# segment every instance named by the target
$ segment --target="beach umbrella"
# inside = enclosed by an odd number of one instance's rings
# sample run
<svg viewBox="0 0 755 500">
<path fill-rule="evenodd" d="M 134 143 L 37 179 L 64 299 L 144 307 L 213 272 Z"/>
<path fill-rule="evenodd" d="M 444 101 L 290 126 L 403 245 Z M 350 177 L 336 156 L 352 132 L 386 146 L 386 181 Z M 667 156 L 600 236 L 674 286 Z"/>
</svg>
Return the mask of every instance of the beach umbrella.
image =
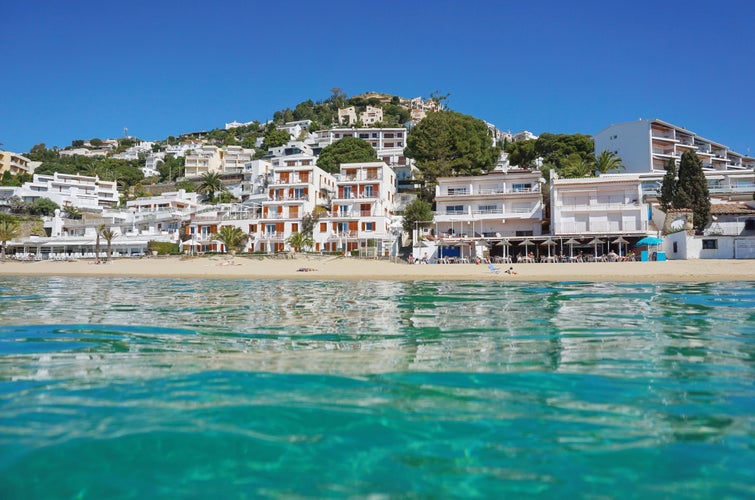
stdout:
<svg viewBox="0 0 755 500">
<path fill-rule="evenodd" d="M 557 245 L 557 243 L 549 237 L 539 245 L 543 246 L 547 246 L 548 248 L 548 256 L 550 259 L 551 255 L 551 247 Z"/>
<path fill-rule="evenodd" d="M 604 241 L 598 238 L 595 238 L 587 244 L 594 245 L 594 257 L 597 258 L 597 246 L 600 244 L 604 243 Z"/>
<path fill-rule="evenodd" d="M 573 246 L 575 245 L 579 245 L 580 241 L 573 238 L 569 238 L 565 243 L 570 246 L 570 257 L 573 257 Z"/>
<path fill-rule="evenodd" d="M 508 257 L 508 251 L 507 247 L 511 247 L 511 243 L 507 240 L 502 240 L 495 245 L 497 246 L 502 246 L 503 248 L 503 256 L 504 258 Z"/>
<path fill-rule="evenodd" d="M 534 244 L 531 240 L 527 239 L 525 239 L 519 244 L 525 246 L 525 253 L 527 256 L 528 252 L 528 245 L 534 245 Z"/>
<path fill-rule="evenodd" d="M 647 237 L 643 238 L 636 243 L 634 247 L 647 246 L 655 246 L 659 245 L 664 241 L 660 238 L 649 236 Z"/>
<path fill-rule="evenodd" d="M 627 240 L 620 236 L 619 237 L 612 241 L 611 243 L 616 244 L 618 245 L 619 251 L 620 258 L 622 254 L 621 247 L 622 244 L 627 244 L 628 242 Z"/>
</svg>

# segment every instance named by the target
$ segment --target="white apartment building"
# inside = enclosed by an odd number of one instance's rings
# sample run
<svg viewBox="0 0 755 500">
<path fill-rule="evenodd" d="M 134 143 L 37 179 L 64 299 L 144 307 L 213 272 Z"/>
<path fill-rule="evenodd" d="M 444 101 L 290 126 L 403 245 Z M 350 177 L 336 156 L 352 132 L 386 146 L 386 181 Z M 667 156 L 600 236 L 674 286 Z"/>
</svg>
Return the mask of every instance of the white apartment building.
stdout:
<svg viewBox="0 0 755 500">
<path fill-rule="evenodd" d="M 384 162 L 367 162 L 342 164 L 337 179 L 336 189 L 332 194 L 330 216 L 321 219 L 313 234 L 316 250 L 353 252 L 357 250 L 364 254 L 373 252 L 373 256 L 388 255 L 392 252 L 395 239 L 391 226 L 396 194 L 396 180 L 394 171 Z"/>
<path fill-rule="evenodd" d="M 152 214 L 162 212 L 177 213 L 175 212 L 187 213 L 192 211 L 196 211 L 199 205 L 198 194 L 193 192 L 187 192 L 182 189 L 174 192 L 166 192 L 156 196 L 139 198 L 126 202 L 127 210 L 139 214 L 150 213 Z"/>
<path fill-rule="evenodd" d="M 269 148 L 266 158 L 279 158 L 294 155 L 298 155 L 302 154 L 307 155 L 314 155 L 314 152 L 311 146 L 301 141 L 289 141 L 288 143 L 278 147 Z"/>
<path fill-rule="evenodd" d="M 112 158 L 128 160 L 135 160 L 139 159 L 139 154 L 147 154 L 151 153 L 154 142 L 148 141 L 142 141 L 135 145 L 118 154 L 111 155 Z"/>
<path fill-rule="evenodd" d="M 656 119 L 647 119 L 612 125 L 594 135 L 596 155 L 603 151 L 611 151 L 621 158 L 627 173 L 664 172 L 671 158 L 676 159 L 677 166 L 684 151 L 693 151 L 702 159 L 703 169 L 710 172 L 742 171 L 755 169 L 755 158 L 734 152 L 722 144 L 709 140 L 681 127 Z"/>
<path fill-rule="evenodd" d="M 241 182 L 239 197 L 244 203 L 260 207 L 262 203 L 268 199 L 268 194 L 267 187 L 273 179 L 273 170 L 272 163 L 267 160 L 252 160 L 251 162 L 247 162 L 244 167 L 243 181 Z"/>
<path fill-rule="evenodd" d="M 58 153 L 61 157 L 68 156 L 85 156 L 91 158 L 95 156 L 106 156 L 110 154 L 111 149 L 99 149 L 77 148 L 72 148 L 70 149 L 61 149 Z"/>
<path fill-rule="evenodd" d="M 527 170 L 510 170 L 506 173 L 495 171 L 485 175 L 458 177 L 443 177 L 437 179 L 436 194 L 436 210 L 434 219 L 437 234 L 443 237 L 497 237 L 538 236 L 542 234 L 543 207 L 541 186 L 542 181 L 540 172 Z"/>
<path fill-rule="evenodd" d="M 643 200 L 640 176 L 635 174 L 609 174 L 594 178 L 552 178 L 550 188 L 551 232 L 552 236 L 582 238 L 608 236 L 637 236 L 641 237 L 653 232 L 649 224 L 650 216 L 649 207 Z"/>
<path fill-rule="evenodd" d="M 19 154 L 7 151 L 0 150 L 0 175 L 6 172 L 16 175 L 23 173 L 29 174 L 33 174 L 34 170 L 42 163 L 40 162 L 32 161 L 25 157 Z"/>
<path fill-rule="evenodd" d="M 97 210 L 116 206 L 119 202 L 119 196 L 116 182 L 104 181 L 96 177 L 56 173 L 49 175 L 34 174 L 33 180 L 20 187 L 12 188 L 1 188 L 4 192 L 9 189 L 14 191 L 12 195 L 17 196 L 26 202 L 33 202 L 42 198 L 48 198 L 62 207 L 71 206 L 84 209 Z M 11 193 L 3 193 L 4 197 Z"/>
<path fill-rule="evenodd" d="M 160 166 L 164 164 L 164 158 L 166 154 L 165 152 L 159 152 L 155 153 L 150 153 L 145 159 L 145 166 L 141 168 L 145 178 L 157 176 L 160 174 L 159 171 Z"/>
<path fill-rule="evenodd" d="M 203 145 L 202 147 L 194 150 L 186 154 L 185 165 L 185 176 L 190 178 L 193 177 L 198 177 L 206 173 L 241 173 L 244 169 L 244 164 L 252 160 L 254 150 L 242 148 L 241 146 L 224 146 L 220 148 L 212 145 Z"/>
<path fill-rule="evenodd" d="M 494 253 L 499 255 L 507 252 L 500 245 L 515 245 L 528 238 L 542 235 L 543 202 L 541 189 L 544 182 L 539 171 L 512 169 L 507 172 L 495 171 L 480 176 L 442 177 L 437 179 L 434 221 L 431 227 L 414 229 L 412 239 L 415 243 L 413 254 L 416 259 L 428 259 L 489 257 Z"/>
<path fill-rule="evenodd" d="M 288 132 L 292 140 L 298 139 L 301 134 L 305 129 L 311 125 L 312 121 L 310 120 L 298 120 L 300 121 L 287 122 L 275 128 L 281 130 Z"/>
<path fill-rule="evenodd" d="M 286 241 L 291 234 L 299 232 L 301 228 L 301 221 L 304 216 L 313 212 L 317 206 L 327 207 L 330 194 L 334 192 L 336 187 L 336 178 L 316 166 L 316 158 L 308 155 L 300 155 L 273 160 L 273 172 L 267 186 L 267 200 L 261 203 L 261 218 L 249 222 L 248 231 L 252 237 L 250 244 L 253 251 L 280 252 L 288 248 Z"/>
</svg>

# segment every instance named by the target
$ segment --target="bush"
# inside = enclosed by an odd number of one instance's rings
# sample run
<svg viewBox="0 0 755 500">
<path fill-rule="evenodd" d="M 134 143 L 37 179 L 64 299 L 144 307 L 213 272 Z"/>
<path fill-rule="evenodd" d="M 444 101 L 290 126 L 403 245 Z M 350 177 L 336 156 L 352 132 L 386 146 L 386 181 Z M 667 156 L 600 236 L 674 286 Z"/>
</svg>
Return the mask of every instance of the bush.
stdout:
<svg viewBox="0 0 755 500">
<path fill-rule="evenodd" d="M 167 242 L 149 241 L 146 249 L 150 252 L 156 251 L 158 255 L 180 255 L 180 251 L 178 243 Z"/>
</svg>

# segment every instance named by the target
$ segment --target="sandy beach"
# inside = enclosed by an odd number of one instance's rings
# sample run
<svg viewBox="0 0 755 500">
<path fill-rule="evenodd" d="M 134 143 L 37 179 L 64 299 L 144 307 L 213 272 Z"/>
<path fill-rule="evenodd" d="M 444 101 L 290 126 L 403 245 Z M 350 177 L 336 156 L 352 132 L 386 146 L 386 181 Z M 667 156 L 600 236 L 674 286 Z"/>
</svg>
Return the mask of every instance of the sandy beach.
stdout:
<svg viewBox="0 0 755 500">
<path fill-rule="evenodd" d="M 657 262 L 499 264 L 495 266 L 502 271 L 495 274 L 484 264 L 413 264 L 332 256 L 313 256 L 299 255 L 294 258 L 279 258 L 263 256 L 237 256 L 232 259 L 224 256 L 184 257 L 155 257 L 115 259 L 108 263 L 96 264 L 92 260 L 22 262 L 10 260 L 0 262 L 0 275 L 89 276 L 116 276 L 194 278 L 200 277 L 238 279 L 253 278 L 276 279 L 361 280 L 472 280 L 627 282 L 707 282 L 755 280 L 755 260 L 685 260 Z M 512 266 L 517 274 L 509 275 L 503 271 Z"/>
</svg>

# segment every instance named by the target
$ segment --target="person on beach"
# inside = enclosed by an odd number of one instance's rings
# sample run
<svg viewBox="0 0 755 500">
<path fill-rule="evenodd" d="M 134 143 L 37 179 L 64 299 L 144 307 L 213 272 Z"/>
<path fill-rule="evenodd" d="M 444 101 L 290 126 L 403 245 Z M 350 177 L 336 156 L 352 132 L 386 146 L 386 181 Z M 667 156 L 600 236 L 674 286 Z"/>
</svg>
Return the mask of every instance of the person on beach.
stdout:
<svg viewBox="0 0 755 500">
<path fill-rule="evenodd" d="M 511 267 L 504 272 L 507 274 L 511 275 L 515 275 L 518 273 L 513 269 L 515 268 Z"/>
</svg>

